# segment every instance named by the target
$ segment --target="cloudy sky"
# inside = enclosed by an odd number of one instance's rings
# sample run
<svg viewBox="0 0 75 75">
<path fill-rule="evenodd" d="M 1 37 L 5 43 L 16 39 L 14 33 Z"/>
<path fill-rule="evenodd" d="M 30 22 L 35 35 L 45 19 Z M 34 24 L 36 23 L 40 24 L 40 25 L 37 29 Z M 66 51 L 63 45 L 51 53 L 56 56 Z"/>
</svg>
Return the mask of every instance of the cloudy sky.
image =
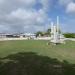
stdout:
<svg viewBox="0 0 75 75">
<path fill-rule="evenodd" d="M 43 31 L 47 29 L 47 28 L 51 28 L 50 27 L 51 20 L 52 21 L 56 23 L 56 17 L 59 16 L 60 18 L 60 22 L 61 28 L 63 32 L 75 32 L 75 0 L 0 0 L 0 33 L 10 33 L 14 32 L 12 33 L 17 32 L 15 33 L 20 32 L 30 32 Z"/>
</svg>

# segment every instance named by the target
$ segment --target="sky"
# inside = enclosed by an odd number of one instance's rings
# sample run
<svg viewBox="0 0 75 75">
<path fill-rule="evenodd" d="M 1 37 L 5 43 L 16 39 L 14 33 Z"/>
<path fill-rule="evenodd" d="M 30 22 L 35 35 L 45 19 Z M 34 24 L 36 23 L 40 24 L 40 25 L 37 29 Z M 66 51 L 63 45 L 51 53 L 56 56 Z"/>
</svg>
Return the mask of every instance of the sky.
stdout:
<svg viewBox="0 0 75 75">
<path fill-rule="evenodd" d="M 53 21 L 55 25 L 56 23 L 56 17 L 59 16 L 60 20 L 60 27 L 63 33 L 64 32 L 70 32 L 75 33 L 75 0 L 0 0 L 0 33 L 30 33 L 28 32 L 34 33 L 38 31 L 46 31 L 49 27 L 50 29 L 51 21 Z"/>
</svg>

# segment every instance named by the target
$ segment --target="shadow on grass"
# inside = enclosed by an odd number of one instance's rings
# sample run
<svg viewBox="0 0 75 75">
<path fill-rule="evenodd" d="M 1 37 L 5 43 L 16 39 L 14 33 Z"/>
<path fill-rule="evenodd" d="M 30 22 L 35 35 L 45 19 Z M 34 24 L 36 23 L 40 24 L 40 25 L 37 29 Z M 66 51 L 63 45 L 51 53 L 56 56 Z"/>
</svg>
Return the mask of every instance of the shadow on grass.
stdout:
<svg viewBox="0 0 75 75">
<path fill-rule="evenodd" d="M 57 59 L 53 59 L 45 56 L 38 55 L 35 53 L 31 52 L 28 52 L 24 53 L 19 53 L 10 55 L 4 58 L 0 58 L 0 75 L 75 75 L 75 65 L 74 64 L 70 64 L 66 61 L 65 60 L 62 62 L 58 61 Z"/>
</svg>

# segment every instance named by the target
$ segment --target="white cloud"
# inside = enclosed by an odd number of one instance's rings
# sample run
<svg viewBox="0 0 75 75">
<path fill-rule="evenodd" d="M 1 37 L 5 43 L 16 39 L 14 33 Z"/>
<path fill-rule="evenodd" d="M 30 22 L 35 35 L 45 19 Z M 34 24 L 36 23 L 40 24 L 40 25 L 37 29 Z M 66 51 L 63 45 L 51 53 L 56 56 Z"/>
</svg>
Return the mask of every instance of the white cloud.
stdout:
<svg viewBox="0 0 75 75">
<path fill-rule="evenodd" d="M 6 33 L 4 32 L 9 31 L 10 33 L 10 31 L 9 27 L 2 25 L 0 25 L 0 33 L 4 33 L 2 32 Z"/>
<path fill-rule="evenodd" d="M 38 29 L 41 29 L 41 26 L 44 26 L 48 20 L 48 17 L 47 15 L 46 12 L 48 10 L 50 9 L 51 2 L 52 0 L 0 0 L 0 25 L 2 29 L 3 27 L 7 27 L 7 29 L 5 30 L 14 32 L 13 31 L 23 31 L 23 30 L 28 30 L 23 28 L 25 28 L 25 26 L 27 26 L 31 28 L 32 24 L 33 26 L 36 26 L 36 27 L 34 27 L 32 28 L 33 30 L 38 30 L 36 28 L 38 26 Z M 37 3 L 40 3 L 42 7 L 38 10 L 36 8 L 37 7 Z M 3 29 L 3 32 L 5 28 Z M 36 7 L 34 8 L 34 6 Z M 33 28 L 35 28 L 35 29 L 33 29 Z M 40 27 L 40 28 L 39 27 Z M 31 29 L 30 30 L 31 30 Z"/>
<path fill-rule="evenodd" d="M 53 1 L 51 0 L 40 0 L 40 2 L 42 5 L 44 10 L 47 11 L 49 10 L 51 6 Z"/>
<path fill-rule="evenodd" d="M 31 31 L 34 30 L 32 31 L 42 30 L 41 27 L 42 25 L 43 27 L 48 20 L 48 18 L 45 12 L 41 9 L 37 11 L 35 10 L 29 10 L 20 8 L 11 12 L 9 13 L 11 14 L 5 15 L 7 16 L 3 18 L 4 20 L 0 23 L 6 25 L 8 28 L 9 26 L 10 31 L 12 32 L 16 32 L 29 31 L 27 30 Z M 38 29 L 36 29 L 37 26 Z M 29 28 L 26 28 L 27 27 Z"/>
<path fill-rule="evenodd" d="M 13 11 L 9 14 L 7 16 L 10 22 L 11 20 L 13 22 L 15 20 L 17 20 L 18 23 L 19 21 L 24 24 L 27 25 L 31 25 L 40 24 L 44 23 L 47 18 L 46 13 L 42 10 L 40 9 L 39 11 L 31 10 L 19 9 L 21 8 L 17 9 L 16 11 Z M 16 22 L 14 22 L 14 23 L 15 23 Z"/>
<path fill-rule="evenodd" d="M 58 0 L 58 3 L 61 5 L 65 6 L 74 0 Z"/>
<path fill-rule="evenodd" d="M 74 14 L 75 12 L 75 0 L 58 0 L 59 5 L 63 7 L 65 11 L 65 13 L 67 13 Z"/>
<path fill-rule="evenodd" d="M 4 0 L 0 0 L 0 4 L 4 3 Z"/>
<path fill-rule="evenodd" d="M 18 1 L 26 4 L 28 5 L 32 4 L 31 5 L 36 3 L 36 0 L 17 0 L 18 3 Z"/>
<path fill-rule="evenodd" d="M 67 13 L 75 13 L 75 3 L 73 2 L 72 2 L 68 4 L 66 10 Z"/>
</svg>

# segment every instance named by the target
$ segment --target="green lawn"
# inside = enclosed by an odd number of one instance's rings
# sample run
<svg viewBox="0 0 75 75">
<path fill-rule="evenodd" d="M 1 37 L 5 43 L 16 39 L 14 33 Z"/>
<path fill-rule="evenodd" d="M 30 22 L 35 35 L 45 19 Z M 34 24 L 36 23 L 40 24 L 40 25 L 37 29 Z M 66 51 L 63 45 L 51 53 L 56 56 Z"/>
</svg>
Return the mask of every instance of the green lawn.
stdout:
<svg viewBox="0 0 75 75">
<path fill-rule="evenodd" d="M 48 41 L 42 41 L 38 40 L 40 41 L 36 40 L 20 40 L 18 41 L 0 41 L 0 57 L 4 57 L 8 55 L 20 52 L 34 52 L 38 54 L 39 55 L 47 56 L 52 58 L 56 58 L 61 61 L 63 60 L 67 60 L 68 62 L 73 63 L 75 64 L 75 42 L 71 41 L 67 41 L 66 44 L 55 45 L 49 44 L 51 45 L 47 45 Z"/>
</svg>

